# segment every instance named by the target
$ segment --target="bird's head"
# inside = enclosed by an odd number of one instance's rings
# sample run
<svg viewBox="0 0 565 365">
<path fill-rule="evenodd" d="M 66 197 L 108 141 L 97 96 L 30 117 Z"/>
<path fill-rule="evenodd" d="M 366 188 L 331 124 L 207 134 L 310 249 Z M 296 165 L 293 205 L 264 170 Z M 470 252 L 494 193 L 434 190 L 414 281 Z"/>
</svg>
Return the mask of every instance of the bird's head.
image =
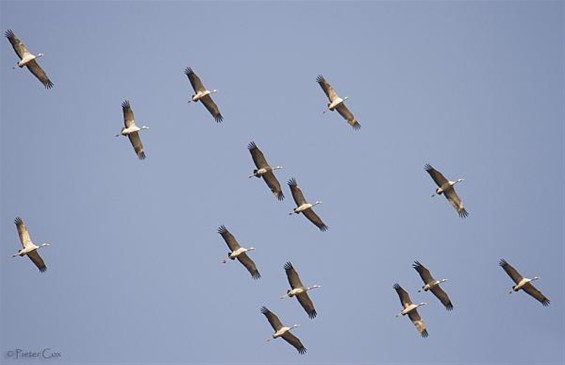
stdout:
<svg viewBox="0 0 565 365">
<path fill-rule="evenodd" d="M 462 182 L 465 180 L 462 178 L 460 178 L 456 180 L 456 183 Z"/>
<path fill-rule="evenodd" d="M 40 57 L 44 56 L 44 53 L 41 53 L 41 52 L 37 54 L 36 57 Z"/>
<path fill-rule="evenodd" d="M 48 243 L 44 243 L 39 246 L 39 247 L 50 246 L 50 244 Z"/>
<path fill-rule="evenodd" d="M 350 97 L 349 96 L 345 96 L 343 99 L 343 101 L 345 101 L 349 99 Z"/>
<path fill-rule="evenodd" d="M 318 205 L 323 203 L 324 202 L 319 200 L 317 201 L 312 205 Z"/>
<path fill-rule="evenodd" d="M 541 278 L 538 276 L 534 276 L 532 279 L 532 281 L 534 280 L 538 280 Z"/>
<path fill-rule="evenodd" d="M 246 250 L 251 251 L 257 250 L 253 247 L 250 247 Z"/>
<path fill-rule="evenodd" d="M 210 91 L 212 92 L 210 93 L 216 93 L 220 91 L 218 89 L 214 89 Z"/>
<path fill-rule="evenodd" d="M 422 302 L 418 304 L 417 307 L 424 306 L 422 305 L 427 305 L 427 303 L 426 302 Z"/>
</svg>

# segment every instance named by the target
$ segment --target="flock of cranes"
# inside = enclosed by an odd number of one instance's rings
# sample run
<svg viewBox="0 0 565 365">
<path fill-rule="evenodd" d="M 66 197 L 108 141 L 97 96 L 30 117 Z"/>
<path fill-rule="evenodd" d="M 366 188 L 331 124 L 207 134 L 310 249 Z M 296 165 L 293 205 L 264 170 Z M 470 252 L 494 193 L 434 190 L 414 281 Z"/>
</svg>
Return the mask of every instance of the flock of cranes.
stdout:
<svg viewBox="0 0 565 365">
<path fill-rule="evenodd" d="M 274 172 L 283 166 L 270 166 L 264 155 L 255 142 L 251 141 L 247 146 L 255 166 L 249 177 L 262 178 L 276 199 L 282 201 L 285 197 L 280 184 Z M 286 262 L 283 267 L 291 288 L 280 298 L 296 298 L 310 319 L 316 318 L 317 312 L 307 291 L 320 288 L 320 285 L 305 286 L 291 262 Z M 24 45 L 10 29 L 5 34 L 20 60 L 16 65 L 21 68 L 26 67 L 49 90 L 54 84 L 37 62 L 37 58 L 43 56 L 42 52 L 35 55 L 29 52 Z M 261 275 L 255 263 L 248 254 L 254 247 L 244 247 L 240 245 L 234 235 L 222 224 L 217 231 L 222 237 L 229 249 L 227 256 L 230 260 L 238 260 L 247 270 L 253 279 L 260 279 Z M 467 217 L 468 213 L 455 190 L 455 185 L 464 179 L 449 180 L 440 172 L 427 163 L 425 169 L 437 186 L 434 195 L 444 195 L 462 219 Z M 125 100 L 122 104 L 124 126 L 116 136 L 127 136 L 138 158 L 142 161 L 146 156 L 140 136 L 141 131 L 150 128 L 144 125 L 137 126 L 129 100 Z M 287 182 L 296 206 L 288 215 L 302 214 L 321 231 L 327 231 L 328 227 L 312 209 L 323 201 L 308 202 L 294 177 Z M 218 89 L 208 90 L 193 70 L 189 67 L 184 70 L 194 91 L 188 103 L 200 101 L 218 123 L 223 121 L 223 117 L 217 105 L 211 97 Z M 359 130 L 361 125 L 344 103 L 349 97 L 341 98 L 323 76 L 319 75 L 316 80 L 328 98 L 329 102 L 323 112 L 336 110 L 354 130 Z M 41 273 L 48 268 L 37 250 L 50 244 L 44 243 L 38 246 L 33 243 L 25 225 L 21 217 L 15 217 L 15 223 L 22 247 L 14 256 L 28 256 Z M 402 309 L 396 316 L 408 316 L 422 337 L 428 337 L 428 331 L 425 323 L 418 312 L 418 308 L 427 304 L 423 302 L 417 304 L 412 301 L 407 291 L 397 283 L 392 285 L 399 297 Z M 428 269 L 418 261 L 414 261 L 413 267 L 419 274 L 424 284 L 419 292 L 431 292 L 449 312 L 454 308 L 448 294 L 439 286 L 448 279 L 436 280 Z M 546 306 L 551 302 L 531 283 L 540 277 L 525 278 L 505 260 L 501 259 L 499 264 L 515 283 L 510 293 L 522 290 Z M 303 343 L 290 331 L 300 325 L 285 326 L 273 312 L 263 306 L 260 310 L 265 316 L 275 332 L 269 339 L 282 338 L 291 345 L 301 354 L 307 353 Z"/>
</svg>

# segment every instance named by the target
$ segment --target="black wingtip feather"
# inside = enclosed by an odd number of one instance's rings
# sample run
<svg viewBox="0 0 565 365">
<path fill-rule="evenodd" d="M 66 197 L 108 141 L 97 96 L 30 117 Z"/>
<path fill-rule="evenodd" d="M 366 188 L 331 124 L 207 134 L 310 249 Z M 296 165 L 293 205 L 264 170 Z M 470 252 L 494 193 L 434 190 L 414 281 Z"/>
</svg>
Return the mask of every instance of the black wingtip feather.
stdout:
<svg viewBox="0 0 565 365">
<path fill-rule="evenodd" d="M 222 225 L 218 227 L 217 232 L 220 234 L 226 233 L 227 232 L 227 228 L 223 225 Z"/>
<path fill-rule="evenodd" d="M 462 210 L 458 212 L 460 218 L 466 218 L 468 215 L 468 211 L 467 213 L 466 209 L 462 209 Z"/>
<path fill-rule="evenodd" d="M 419 268 L 423 266 L 420 262 L 416 260 L 412 266 L 413 268 L 417 270 Z"/>
<path fill-rule="evenodd" d="M 505 259 L 500 259 L 499 264 L 499 266 L 504 267 L 509 264 L 508 263 Z"/>
<path fill-rule="evenodd" d="M 50 89 L 54 87 L 54 83 L 53 82 L 49 80 L 48 82 L 44 84 L 44 85 L 46 89 Z"/>
<path fill-rule="evenodd" d="M 547 307 L 550 303 L 550 300 L 546 298 L 541 302 L 543 306 Z"/>
<path fill-rule="evenodd" d="M 424 165 L 425 171 L 429 172 L 433 170 L 433 167 L 429 164 L 427 164 L 425 166 Z"/>
<path fill-rule="evenodd" d="M 214 118 L 217 123 L 221 123 L 223 120 L 223 116 L 220 114 L 218 114 L 218 115 L 214 117 Z"/>
<path fill-rule="evenodd" d="M 316 80 L 318 83 L 322 83 L 326 81 L 325 80 L 323 76 L 322 75 L 318 75 L 316 79 Z"/>
<path fill-rule="evenodd" d="M 285 270 L 289 270 L 293 269 L 293 264 L 292 266 L 291 262 L 287 261 L 289 262 L 287 262 L 284 264 L 284 268 Z"/>
<path fill-rule="evenodd" d="M 396 282 L 393 286 L 394 289 L 397 290 L 401 289 L 401 286 L 397 283 Z"/>
<path fill-rule="evenodd" d="M 451 311 L 453 310 L 453 306 L 452 303 L 448 303 L 445 307 L 446 307 L 446 310 Z"/>
<path fill-rule="evenodd" d="M 8 38 L 16 37 L 15 36 L 15 35 L 11 29 L 9 29 L 5 32 L 5 36 Z"/>
<path fill-rule="evenodd" d="M 421 335 L 423 338 L 427 338 L 428 337 L 428 333 L 427 330 L 424 330 L 421 334 Z"/>
<path fill-rule="evenodd" d="M 297 351 L 302 355 L 304 355 L 307 351 L 308 350 L 304 347 L 297 349 Z"/>
<path fill-rule="evenodd" d="M 39 268 L 39 271 L 43 273 L 44 272 L 47 270 L 47 267 L 41 267 L 43 268 Z"/>
<path fill-rule="evenodd" d="M 276 195 L 276 198 L 280 201 L 284 200 L 285 197 L 282 191 L 280 193 L 279 191 Z"/>
<path fill-rule="evenodd" d="M 139 160 L 143 160 L 147 157 L 146 156 L 144 152 L 140 152 L 142 153 L 138 154 L 138 158 Z"/>
<path fill-rule="evenodd" d="M 258 148 L 254 141 L 251 141 L 248 145 L 248 150 L 258 149 L 256 148 Z"/>
<path fill-rule="evenodd" d="M 356 123 L 352 125 L 352 128 L 357 131 L 361 129 L 361 123 L 360 125 L 357 121 Z"/>
<path fill-rule="evenodd" d="M 128 100 L 124 100 L 122 104 L 122 108 L 130 108 L 130 104 Z"/>
<path fill-rule="evenodd" d="M 291 178 L 287 181 L 289 182 L 287 182 L 289 186 L 297 186 L 297 183 L 294 177 Z"/>
<path fill-rule="evenodd" d="M 194 74 L 194 71 L 189 67 L 187 67 L 184 72 L 186 74 L 184 75 L 190 76 L 188 75 Z"/>
<path fill-rule="evenodd" d="M 251 274 L 251 275 L 254 280 L 257 280 L 261 278 L 261 276 L 259 272 L 257 271 L 256 271 Z"/>
<path fill-rule="evenodd" d="M 317 313 L 315 310 L 310 313 L 308 313 L 309 318 L 312 319 L 316 318 L 317 314 Z"/>
<path fill-rule="evenodd" d="M 267 314 L 269 311 L 267 307 L 263 306 L 262 306 L 260 310 L 262 314 Z"/>
<path fill-rule="evenodd" d="M 15 218 L 14 222 L 16 225 L 23 224 L 23 222 L 22 218 L 18 216 L 18 217 Z"/>
<path fill-rule="evenodd" d="M 320 231 L 324 232 L 328 230 L 330 228 L 326 225 L 324 224 L 319 227 Z"/>
</svg>

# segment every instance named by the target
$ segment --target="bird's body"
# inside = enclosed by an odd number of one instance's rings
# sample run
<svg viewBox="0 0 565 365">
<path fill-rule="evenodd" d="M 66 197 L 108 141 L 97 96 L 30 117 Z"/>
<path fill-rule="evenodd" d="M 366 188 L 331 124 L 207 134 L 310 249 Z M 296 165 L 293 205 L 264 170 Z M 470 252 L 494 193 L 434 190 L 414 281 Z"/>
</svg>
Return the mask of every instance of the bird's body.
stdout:
<svg viewBox="0 0 565 365">
<path fill-rule="evenodd" d="M 412 267 L 418 272 L 424 283 L 422 287 L 423 291 L 430 291 L 440 300 L 447 310 L 453 310 L 453 305 L 447 294 L 447 293 L 438 285 L 448 280 L 444 279 L 438 280 L 434 279 L 428 269 L 419 262 L 415 261 Z"/>
<path fill-rule="evenodd" d="M 16 225 L 18 232 L 19 237 L 23 248 L 18 251 L 19 252 L 11 257 L 21 256 L 20 257 L 27 255 L 36 266 L 40 272 L 45 272 L 47 268 L 43 260 L 38 253 L 38 249 L 42 247 L 49 246 L 49 243 L 44 243 L 38 246 L 33 243 L 25 225 L 23 221 L 20 217 L 16 217 L 14 221 Z"/>
<path fill-rule="evenodd" d="M 315 212 L 313 211 L 312 207 L 319 204 L 322 204 L 322 201 L 317 201 L 314 203 L 308 203 L 305 198 L 295 179 L 291 178 L 288 182 L 294 200 L 297 206 L 288 214 L 302 214 L 322 231 L 326 231 L 328 228 L 327 226 Z"/>
<path fill-rule="evenodd" d="M 538 289 L 533 286 L 532 281 L 541 279 L 538 275 L 530 279 L 522 276 L 518 271 L 505 260 L 501 258 L 499 264 L 515 283 L 512 289 L 509 293 L 516 292 L 520 290 L 524 291 L 534 298 L 539 301 L 542 305 L 547 306 L 550 304 L 550 300 L 543 295 Z"/>
<path fill-rule="evenodd" d="M 198 77 L 190 67 L 185 68 L 185 74 L 188 78 L 190 83 L 194 90 L 194 93 L 189 101 L 196 102 L 200 101 L 211 114 L 218 123 L 223 121 L 223 117 L 220 112 L 218 107 L 211 97 L 211 93 L 216 93 L 218 90 L 215 89 L 211 90 L 206 89 L 199 77 Z"/>
<path fill-rule="evenodd" d="M 300 354 L 304 354 L 307 350 L 298 338 L 291 333 L 292 329 L 300 326 L 298 323 L 290 327 L 286 326 L 283 326 L 281 322 L 277 316 L 272 312 L 263 306 L 261 309 L 261 313 L 265 315 L 275 332 L 268 340 L 275 339 L 280 337 L 297 349 Z"/>
<path fill-rule="evenodd" d="M 262 177 L 265 182 L 275 197 L 279 200 L 283 200 L 284 196 L 279 182 L 274 174 L 274 170 L 282 169 L 282 166 L 278 166 L 272 167 L 268 164 L 263 154 L 253 141 L 248 144 L 248 149 L 257 168 L 253 170 L 253 174 L 249 175 L 250 178 L 254 176 L 258 178 Z"/>
<path fill-rule="evenodd" d="M 330 84 L 326 81 L 322 75 L 319 75 L 316 80 L 330 101 L 327 105 L 327 109 L 331 111 L 337 110 L 340 115 L 351 125 L 353 129 L 357 130 L 361 128 L 361 126 L 349 109 L 347 107 L 344 102 L 348 97 L 341 98 L 338 95 Z"/>
<path fill-rule="evenodd" d="M 54 85 L 45 72 L 37 62 L 37 58 L 43 56 L 43 53 L 39 53 L 35 55 L 29 52 L 21 40 L 14 34 L 12 30 L 7 30 L 5 34 L 12 46 L 14 50 L 20 59 L 21 60 L 16 63 L 19 68 L 27 67 L 32 74 L 48 89 L 53 87 Z"/>
<path fill-rule="evenodd" d="M 418 331 L 422 337 L 427 337 L 428 333 L 424 322 L 421 318 L 416 308 L 427 304 L 423 302 L 418 304 L 412 303 L 408 293 L 398 284 L 394 284 L 393 288 L 394 288 L 399 296 L 401 303 L 403 307 L 402 311 L 396 315 L 397 317 L 407 315 L 413 323 Z"/>
<path fill-rule="evenodd" d="M 261 276 L 254 262 L 254 261 L 245 253 L 256 249 L 252 247 L 247 248 L 240 246 L 234 236 L 228 231 L 226 227 L 222 225 L 218 228 L 218 232 L 222 237 L 228 246 L 230 250 L 228 253 L 228 258 L 232 260 L 238 259 L 243 266 L 248 270 L 251 275 L 253 279 L 259 279 Z M 224 260 L 221 262 L 225 263 L 227 261 Z"/>
<path fill-rule="evenodd" d="M 458 179 L 454 181 L 449 180 L 444 177 L 439 171 L 435 169 L 430 165 L 426 163 L 425 167 L 426 173 L 427 171 L 438 187 L 436 188 L 435 193 L 431 196 L 439 195 L 443 194 L 446 198 L 452 205 L 455 209 L 460 217 L 463 218 L 468 216 L 468 213 L 464 207 L 463 203 L 455 191 L 454 185 L 460 182 L 464 181 L 464 179 Z"/>
<path fill-rule="evenodd" d="M 124 126 L 116 137 L 121 136 L 127 136 L 131 143 L 137 156 L 141 160 L 145 159 L 146 157 L 141 139 L 138 132 L 144 129 L 149 129 L 149 127 L 145 126 L 138 127 L 135 122 L 134 115 L 130 105 L 129 101 L 125 100 L 122 104 L 122 108 L 124 121 Z"/>
<path fill-rule="evenodd" d="M 308 315 L 310 319 L 316 318 L 317 313 L 311 300 L 307 293 L 310 290 L 320 288 L 320 285 L 304 286 L 302 283 L 298 274 L 291 263 L 287 262 L 284 266 L 285 272 L 287 276 L 291 289 L 288 289 L 286 294 L 281 297 L 281 299 L 287 297 L 296 297 L 301 305 L 304 309 Z"/>
</svg>

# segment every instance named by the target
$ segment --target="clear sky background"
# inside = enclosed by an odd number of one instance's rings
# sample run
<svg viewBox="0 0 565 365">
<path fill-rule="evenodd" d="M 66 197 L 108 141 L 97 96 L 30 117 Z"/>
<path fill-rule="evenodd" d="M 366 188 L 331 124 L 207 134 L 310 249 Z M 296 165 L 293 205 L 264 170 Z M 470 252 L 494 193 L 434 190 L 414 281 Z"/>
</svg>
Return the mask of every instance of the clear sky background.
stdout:
<svg viewBox="0 0 565 365">
<path fill-rule="evenodd" d="M 30 360 L 31 364 L 255 363 L 564 363 L 564 352 L 564 99 L 564 3 L 559 1 L 401 2 L 56 2 L 1 1 L 1 31 L 12 29 L 32 53 L 45 52 L 39 62 L 56 86 L 47 91 L 28 70 L 11 70 L 18 59 L 5 37 L 0 48 L 1 136 L 0 305 L 2 363 L 27 364 L 7 356 L 13 350 L 61 352 L 62 358 L 50 361 Z M 277 202 L 262 180 L 247 178 L 254 165 L 246 145 L 254 139 L 271 164 L 285 166 L 276 173 L 287 199 Z M 323 285 L 310 294 L 319 316 L 311 321 L 295 299 L 278 299 L 289 288 L 282 265 L 291 260 L 305 284 Z M 452 179 L 465 178 L 456 188 L 470 215 L 461 220 L 444 197 L 430 198 L 436 186 L 423 168 L 428 162 Z M 243 245 L 258 248 L 251 254 L 263 277 L 255 282 L 238 262 L 220 263 L 229 250 L 216 230 L 223 223 Z M 193 92 L 182 70 L 192 66 L 208 88 L 221 90 L 214 97 L 225 119 L 217 125 L 202 105 L 186 102 Z M 20 247 L 13 218 L 22 216 L 35 242 L 52 244 L 40 251 L 49 269 L 42 275 L 27 258 L 10 258 Z M 303 217 L 286 214 L 295 206 L 285 181 L 294 176 L 310 201 L 324 200 L 315 210 L 330 228 L 322 233 Z M 336 113 L 320 114 L 328 101 L 314 79 L 321 73 L 347 101 L 363 128 L 356 132 Z M 123 125 L 121 102 L 128 98 L 138 123 L 152 128 L 141 133 L 148 159 L 138 161 L 126 137 L 113 138 Z M 524 293 L 506 295 L 513 282 L 497 264 L 504 257 L 526 277 L 542 276 L 535 284 L 552 302 L 547 308 Z M 287 324 L 302 323 L 294 332 L 309 350 L 303 357 L 282 340 L 265 342 L 273 331 L 259 309 L 265 304 Z M 402 307 L 392 285 L 398 281 L 416 301 L 429 303 L 419 310 L 431 335 L 421 338 L 408 318 L 394 318 Z M 419 259 L 438 278 L 449 278 L 443 285 L 455 308 L 449 313 L 431 293 L 416 293 L 422 282 L 411 264 Z"/>
</svg>

